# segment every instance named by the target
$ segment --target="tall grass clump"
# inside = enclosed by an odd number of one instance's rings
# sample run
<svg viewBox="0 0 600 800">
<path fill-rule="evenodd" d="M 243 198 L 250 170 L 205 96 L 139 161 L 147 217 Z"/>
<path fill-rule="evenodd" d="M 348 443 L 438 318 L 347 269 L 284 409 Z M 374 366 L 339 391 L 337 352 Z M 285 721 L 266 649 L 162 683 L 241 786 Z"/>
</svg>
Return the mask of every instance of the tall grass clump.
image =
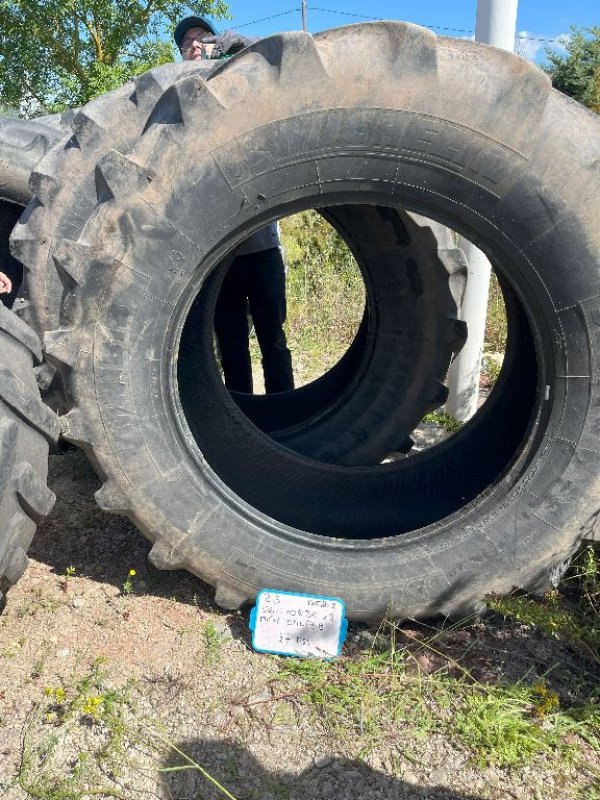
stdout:
<svg viewBox="0 0 600 800">
<path fill-rule="evenodd" d="M 365 287 L 358 265 L 343 238 L 317 211 L 309 210 L 286 217 L 280 221 L 280 233 L 286 269 L 287 313 L 286 334 L 292 355 L 296 386 L 300 386 L 322 375 L 336 363 L 351 343 L 358 329 L 365 307 Z M 483 360 L 488 382 L 493 384 L 497 376 L 506 345 L 507 327 L 504 301 L 497 276 L 492 272 L 486 323 L 484 352 L 489 356 Z M 262 381 L 261 358 L 256 337 L 251 337 L 251 350 L 256 386 L 260 387 Z"/>
<path fill-rule="evenodd" d="M 489 290 L 488 306 L 486 319 L 485 336 L 485 349 L 490 352 L 499 353 L 504 353 L 506 346 L 507 330 L 507 326 L 505 306 L 497 275 L 492 271 Z"/>
<path fill-rule="evenodd" d="M 353 340 L 363 315 L 365 300 L 365 289 L 358 265 L 339 233 L 314 210 L 307 210 L 283 219 L 280 224 L 282 246 L 287 270 L 287 336 L 293 359 L 296 384 L 302 385 L 321 375 L 337 362 Z"/>
</svg>

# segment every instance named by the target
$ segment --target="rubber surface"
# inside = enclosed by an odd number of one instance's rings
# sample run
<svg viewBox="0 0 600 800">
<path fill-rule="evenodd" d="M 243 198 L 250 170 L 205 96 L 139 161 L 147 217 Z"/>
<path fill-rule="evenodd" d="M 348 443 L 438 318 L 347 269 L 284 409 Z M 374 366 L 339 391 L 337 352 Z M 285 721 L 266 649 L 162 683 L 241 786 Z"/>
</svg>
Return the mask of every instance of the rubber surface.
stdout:
<svg viewBox="0 0 600 800">
<path fill-rule="evenodd" d="M 0 159 L 2 174 L 0 185 L 0 199 L 21 206 L 26 205 L 32 197 L 29 188 L 29 177 L 37 161 L 59 142 L 64 135 L 64 128 L 70 115 L 58 116 L 24 120 L 0 117 Z"/>
<path fill-rule="evenodd" d="M 523 587 L 541 591 L 556 580 L 598 514 L 600 431 L 600 279 L 600 214 L 597 187 L 600 120 L 553 90 L 540 70 L 515 56 L 467 41 L 439 39 L 425 29 L 403 23 L 380 23 L 337 29 L 313 37 L 297 32 L 262 40 L 229 61 L 206 82 L 190 75 L 163 93 L 130 157 L 111 151 L 97 163 L 95 208 L 81 237 L 55 247 L 53 256 L 77 282 L 62 311 L 65 324 L 48 337 L 56 359 L 67 365 L 74 406 L 67 419 L 71 438 L 84 445 L 106 480 L 97 498 L 103 508 L 128 515 L 153 542 L 152 561 L 162 568 L 185 567 L 216 586 L 216 601 L 229 608 L 250 601 L 259 588 L 270 587 L 343 597 L 351 619 L 458 614 L 476 607 L 488 593 Z M 243 238 L 273 218 L 304 208 L 349 203 L 404 207 L 443 222 L 482 246 L 502 275 L 509 307 L 509 347 L 499 386 L 480 414 L 444 445 L 393 464 L 375 467 L 337 467 L 294 453 L 252 426 L 223 389 L 216 366 L 195 376 L 177 371 L 177 355 L 189 348 L 202 354 L 209 336 L 191 336 L 185 322 L 209 271 Z M 391 357 L 411 338 L 411 327 L 399 328 L 387 339 Z M 367 75 L 361 67 L 364 51 L 378 53 Z M 212 198 L 198 214 L 199 197 Z"/>
<path fill-rule="evenodd" d="M 0 162 L 2 166 L 2 179 L 0 189 L 0 267 L 11 279 L 14 287 L 9 294 L 1 296 L 0 311 L 0 610 L 4 605 L 7 590 L 21 577 L 27 566 L 27 550 L 35 532 L 37 524 L 52 508 L 54 496 L 47 486 L 49 444 L 57 440 L 60 429 L 58 419 L 41 401 L 33 365 L 42 362 L 41 344 L 35 333 L 9 309 L 18 293 L 22 278 L 22 266 L 9 252 L 9 236 L 30 197 L 28 186 L 29 175 L 35 164 L 62 137 L 61 118 L 29 121 L 0 119 Z"/>
<path fill-rule="evenodd" d="M 296 451 L 334 463 L 377 464 L 388 451 L 407 446 L 408 436 L 425 413 L 443 404 L 448 393 L 443 383 L 451 358 L 463 346 L 467 329 L 456 317 L 467 271 L 462 253 L 445 241 L 440 248 L 427 220 L 415 220 L 400 210 L 339 206 L 321 211 L 342 235 L 355 255 L 367 283 L 370 311 L 359 336 L 341 362 L 320 379 L 295 392 L 271 396 L 236 396 L 235 400 L 253 422 Z M 93 101 L 75 113 L 71 132 L 37 164 L 30 182 L 36 194 L 12 235 L 12 251 L 27 264 L 33 314 L 26 317 L 40 334 L 58 330 L 44 341 L 51 364 L 45 366 L 45 399 L 62 414 L 70 407 L 61 370 L 62 329 L 79 310 L 71 304 L 89 264 L 73 268 L 76 258 L 62 254 L 64 246 L 81 235 L 96 206 L 97 194 L 103 187 L 95 166 L 99 157 L 112 148 L 126 155 L 137 143 L 157 98 L 174 80 L 189 75 L 209 77 L 216 66 L 189 62 L 166 65 L 139 77 L 135 82 Z M 385 362 L 387 355 L 386 332 L 402 318 L 418 318 L 415 334 L 398 353 L 393 369 L 367 369 L 368 365 Z M 402 265 L 407 259 L 412 263 L 409 281 Z M 53 380 L 52 367 L 57 364 L 60 374 Z M 169 265 L 167 272 L 177 280 L 177 272 Z M 385 393 L 381 392 L 381 379 L 386 381 Z"/>
<path fill-rule="evenodd" d="M 0 303 L 8 308 L 12 308 L 22 282 L 23 270 L 22 265 L 12 256 L 9 246 L 9 237 L 23 210 L 22 206 L 5 200 L 0 200 L 0 261 L 1 269 L 12 282 L 11 292 L 0 295 Z"/>
<path fill-rule="evenodd" d="M 9 307 L 13 304 L 22 281 L 22 265 L 11 253 L 9 247 L 9 237 L 19 218 L 25 205 L 31 200 L 31 193 L 28 186 L 30 174 L 41 157 L 57 144 L 64 135 L 64 129 L 68 116 L 57 116 L 24 121 L 18 119 L 0 118 L 0 263 L 2 271 L 12 280 L 13 288 L 9 294 L 0 296 L 0 302 Z"/>
<path fill-rule="evenodd" d="M 81 234 L 84 225 L 96 202 L 95 164 L 100 156 L 111 148 L 121 148 L 126 152 L 142 131 L 154 103 L 175 79 L 188 74 L 209 75 L 214 68 L 212 64 L 185 62 L 181 64 L 167 64 L 138 76 L 135 80 L 92 101 L 82 108 L 59 117 L 42 118 L 42 123 L 54 136 L 50 147 L 44 150 L 45 156 L 35 158 L 33 171 L 29 159 L 20 157 L 28 174 L 28 190 L 22 201 L 28 205 L 11 235 L 11 249 L 14 257 L 23 263 L 32 276 L 27 281 L 29 298 L 33 301 L 26 319 L 42 339 L 46 330 L 55 329 L 63 323 L 59 316 L 68 310 L 61 306 L 61 300 L 77 279 L 48 262 L 54 247 L 62 238 L 74 239 Z M 26 136 L 32 121 L 20 122 Z"/>
<path fill-rule="evenodd" d="M 461 349 L 466 337 L 466 325 L 457 319 L 457 309 L 466 273 L 465 257 L 455 248 L 440 248 L 427 220 L 416 221 L 411 215 L 398 209 L 370 206 L 342 205 L 323 209 L 324 215 L 336 226 L 353 250 L 366 285 L 367 309 L 357 338 L 337 365 L 318 380 L 292 392 L 264 396 L 232 395 L 233 399 L 253 423 L 291 450 L 330 463 L 351 465 L 379 463 L 388 451 L 398 451 L 425 414 L 446 402 L 447 389 L 443 383 L 452 356 Z M 189 338 L 195 341 L 200 308 L 208 341 L 221 274 L 217 269 L 204 286 L 189 324 Z M 189 366 L 194 375 L 209 370 L 214 359 L 212 349 L 188 354 L 184 347 L 179 356 L 179 370 L 185 372 Z M 390 359 L 389 339 L 409 328 L 411 335 Z"/>
<path fill-rule="evenodd" d="M 0 304 L 0 608 L 7 590 L 23 575 L 27 565 L 26 552 L 35 532 L 37 523 L 50 511 L 54 502 L 54 494 L 47 488 L 48 446 L 58 438 L 60 427 L 58 419 L 41 401 L 32 365 L 41 361 L 41 344 L 32 330 L 12 312 Z"/>
</svg>

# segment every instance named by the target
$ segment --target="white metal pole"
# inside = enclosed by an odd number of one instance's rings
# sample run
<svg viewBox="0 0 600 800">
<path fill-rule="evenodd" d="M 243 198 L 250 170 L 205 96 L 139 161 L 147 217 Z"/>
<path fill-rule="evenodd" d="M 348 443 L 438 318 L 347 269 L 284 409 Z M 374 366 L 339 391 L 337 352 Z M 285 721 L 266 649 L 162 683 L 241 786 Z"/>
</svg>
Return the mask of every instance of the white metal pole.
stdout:
<svg viewBox="0 0 600 800">
<path fill-rule="evenodd" d="M 474 414 L 478 407 L 480 370 L 482 358 L 491 268 L 490 263 L 482 251 L 466 239 L 459 237 L 458 246 L 463 250 L 468 266 L 468 277 L 459 317 L 467 322 L 468 338 L 463 348 L 454 360 L 448 373 L 448 382 L 449 394 L 445 409 L 446 413 L 460 421 L 466 421 Z"/>
<path fill-rule="evenodd" d="M 444 410 L 459 421 L 466 421 L 476 412 L 478 403 L 480 367 L 483 349 L 491 267 L 485 255 L 469 241 L 461 237 L 458 243 L 465 253 L 469 266 L 467 285 L 460 316 L 467 322 L 468 332 L 467 342 L 452 364 L 448 376 L 449 397 Z M 477 5 L 475 37 L 477 41 L 513 52 L 515 42 L 518 0 L 478 0 Z"/>
<path fill-rule="evenodd" d="M 306 7 L 306 0 L 302 0 L 301 6 L 302 14 L 302 30 L 305 31 L 307 30 Z"/>
<path fill-rule="evenodd" d="M 478 0 L 477 5 L 475 35 L 476 41 L 492 45 L 512 52 L 514 48 L 518 6 L 518 0 Z"/>
</svg>

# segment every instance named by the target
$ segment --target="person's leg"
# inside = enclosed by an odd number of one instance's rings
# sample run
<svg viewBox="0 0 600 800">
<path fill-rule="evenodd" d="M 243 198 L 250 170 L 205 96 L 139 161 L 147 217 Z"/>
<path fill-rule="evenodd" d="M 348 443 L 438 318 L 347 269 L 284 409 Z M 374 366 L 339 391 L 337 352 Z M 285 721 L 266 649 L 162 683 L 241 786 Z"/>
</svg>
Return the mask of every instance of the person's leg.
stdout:
<svg viewBox="0 0 600 800">
<path fill-rule="evenodd" d="M 294 389 L 294 383 L 291 354 L 287 346 L 283 325 L 286 317 L 285 268 L 279 247 L 243 257 L 248 260 L 248 297 L 252 316 L 261 353 L 266 393 L 273 393 Z"/>
<path fill-rule="evenodd" d="M 249 335 L 247 315 L 247 299 L 245 283 L 244 266 L 239 263 L 241 259 L 234 259 L 225 276 L 216 304 L 214 324 L 219 346 L 221 363 L 226 387 L 231 391 L 252 393 L 252 372 L 248 341 Z"/>
</svg>

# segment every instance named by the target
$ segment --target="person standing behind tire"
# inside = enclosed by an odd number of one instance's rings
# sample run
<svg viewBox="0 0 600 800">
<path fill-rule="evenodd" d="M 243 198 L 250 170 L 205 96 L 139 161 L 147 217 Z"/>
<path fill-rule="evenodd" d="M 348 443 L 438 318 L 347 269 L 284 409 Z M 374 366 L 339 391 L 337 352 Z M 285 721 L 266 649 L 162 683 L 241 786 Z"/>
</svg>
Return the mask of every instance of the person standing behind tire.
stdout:
<svg viewBox="0 0 600 800">
<path fill-rule="evenodd" d="M 248 307 L 252 318 L 261 352 L 266 393 L 287 391 L 294 388 L 292 361 L 283 328 L 286 316 L 285 268 L 281 252 L 277 225 L 273 223 L 258 231 L 240 245 L 226 274 L 217 300 L 214 322 L 226 387 L 231 391 L 249 393 L 253 391 L 252 371 L 249 344 Z M 250 44 L 252 40 L 230 31 L 220 36 L 209 21 L 201 17 L 191 16 L 180 21 L 174 30 L 174 39 L 184 60 L 199 60 L 210 57 L 232 55 Z"/>
</svg>

